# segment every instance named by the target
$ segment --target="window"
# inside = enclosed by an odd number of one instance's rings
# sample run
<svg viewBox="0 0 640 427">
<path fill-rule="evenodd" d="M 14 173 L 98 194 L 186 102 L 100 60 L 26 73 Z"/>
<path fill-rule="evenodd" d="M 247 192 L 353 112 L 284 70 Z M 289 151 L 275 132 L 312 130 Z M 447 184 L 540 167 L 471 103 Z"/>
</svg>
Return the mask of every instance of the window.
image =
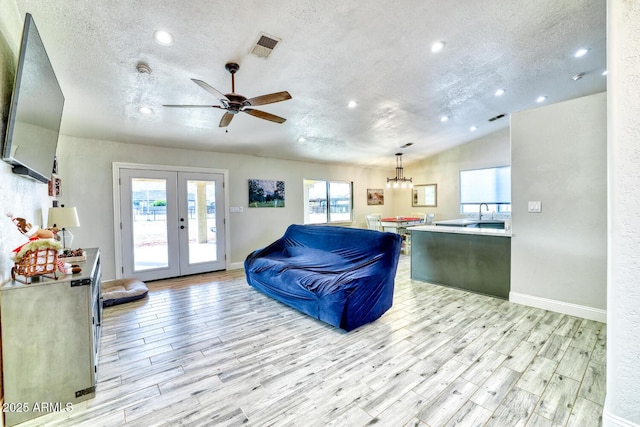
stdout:
<svg viewBox="0 0 640 427">
<path fill-rule="evenodd" d="M 353 186 L 352 182 L 334 181 L 312 180 L 305 179 L 304 182 L 305 207 L 304 212 L 304 224 L 316 224 L 352 221 L 352 190 Z"/>
<path fill-rule="evenodd" d="M 460 212 L 464 214 L 471 213 L 478 213 L 480 208 L 480 203 L 487 203 L 490 211 L 501 213 L 511 213 L 511 189 L 510 166 L 500 167 L 460 171 Z"/>
</svg>

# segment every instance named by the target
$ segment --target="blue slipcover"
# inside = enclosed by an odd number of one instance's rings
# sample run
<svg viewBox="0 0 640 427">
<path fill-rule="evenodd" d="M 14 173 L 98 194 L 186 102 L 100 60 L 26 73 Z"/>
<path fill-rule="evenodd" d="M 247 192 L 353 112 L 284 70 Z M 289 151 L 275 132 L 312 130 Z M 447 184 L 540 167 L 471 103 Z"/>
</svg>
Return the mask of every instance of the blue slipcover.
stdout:
<svg viewBox="0 0 640 427">
<path fill-rule="evenodd" d="M 320 320 L 348 331 L 377 319 L 392 306 L 394 282 L 401 245 L 401 238 L 398 234 L 362 229 L 328 226 L 306 225 L 290 225 L 282 237 L 263 249 L 256 250 L 247 257 L 244 264 L 248 283 L 254 288 L 275 299 Z"/>
</svg>

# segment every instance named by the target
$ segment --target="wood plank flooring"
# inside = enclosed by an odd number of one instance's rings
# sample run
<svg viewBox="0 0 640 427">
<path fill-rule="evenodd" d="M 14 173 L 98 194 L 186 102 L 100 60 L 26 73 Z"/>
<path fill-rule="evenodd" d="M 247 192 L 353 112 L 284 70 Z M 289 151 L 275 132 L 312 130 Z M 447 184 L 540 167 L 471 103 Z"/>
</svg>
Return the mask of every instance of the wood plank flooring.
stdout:
<svg viewBox="0 0 640 427">
<path fill-rule="evenodd" d="M 246 282 L 243 271 L 213 273 L 150 283 L 150 294 L 145 300 L 105 309 L 99 364 L 99 381 L 95 398 L 77 405 L 70 412 L 50 414 L 20 425 L 33 426 L 269 426 L 408 426 L 423 427 L 456 426 L 600 426 L 605 394 L 606 327 L 600 323 L 528 307 L 493 298 L 410 280 L 408 256 L 401 256 L 393 307 L 380 320 L 348 333 L 316 321 L 253 290 Z"/>
</svg>

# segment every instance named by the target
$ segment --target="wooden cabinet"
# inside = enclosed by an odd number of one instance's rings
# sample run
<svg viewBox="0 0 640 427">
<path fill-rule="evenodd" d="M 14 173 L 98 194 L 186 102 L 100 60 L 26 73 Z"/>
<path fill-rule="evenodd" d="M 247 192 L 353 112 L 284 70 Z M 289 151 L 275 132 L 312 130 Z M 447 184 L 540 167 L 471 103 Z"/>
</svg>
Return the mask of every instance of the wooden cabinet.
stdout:
<svg viewBox="0 0 640 427">
<path fill-rule="evenodd" d="M 87 261 L 77 262 L 83 268 L 80 273 L 72 275 L 59 275 L 57 280 L 42 277 L 29 285 L 14 281 L 6 284 L 0 290 L 0 324 L 2 336 L 2 355 L 5 425 L 11 426 L 50 412 L 71 410 L 74 404 L 95 396 L 102 305 L 100 295 L 101 270 L 99 249 L 87 249 Z"/>
</svg>

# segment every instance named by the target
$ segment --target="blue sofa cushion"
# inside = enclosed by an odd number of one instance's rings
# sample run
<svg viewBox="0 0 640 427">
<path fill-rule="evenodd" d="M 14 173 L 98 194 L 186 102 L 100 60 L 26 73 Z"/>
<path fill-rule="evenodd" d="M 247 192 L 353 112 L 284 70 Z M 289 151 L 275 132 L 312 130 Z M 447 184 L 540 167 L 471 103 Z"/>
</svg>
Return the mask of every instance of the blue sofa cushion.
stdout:
<svg viewBox="0 0 640 427">
<path fill-rule="evenodd" d="M 271 297 L 313 317 L 346 330 L 351 330 L 378 318 L 392 306 L 394 282 L 402 239 L 397 234 L 343 227 L 302 225 L 291 225 L 282 237 L 267 247 L 256 251 L 249 255 L 245 261 L 245 268 L 248 284 Z"/>
</svg>

